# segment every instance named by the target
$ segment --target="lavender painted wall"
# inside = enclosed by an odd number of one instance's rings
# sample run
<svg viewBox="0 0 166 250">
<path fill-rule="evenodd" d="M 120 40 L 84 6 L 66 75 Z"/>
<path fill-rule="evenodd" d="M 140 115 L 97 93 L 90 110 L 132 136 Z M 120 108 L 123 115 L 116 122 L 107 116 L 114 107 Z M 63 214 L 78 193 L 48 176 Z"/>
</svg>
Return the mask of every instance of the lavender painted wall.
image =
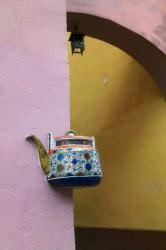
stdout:
<svg viewBox="0 0 166 250">
<path fill-rule="evenodd" d="M 0 166 L 1 171 L 0 180 L 0 249 L 5 250 L 74 250 L 74 239 L 72 205 L 72 191 L 54 190 L 45 182 L 43 174 L 39 167 L 37 155 L 33 146 L 24 140 L 25 136 L 29 133 L 32 132 L 40 136 L 44 143 L 47 144 L 46 133 L 51 130 L 57 135 L 63 135 L 65 131 L 69 128 L 69 89 L 67 69 L 66 40 L 66 33 L 65 0 L 56 1 L 52 0 L 24 0 L 6 0 L 0 2 L 0 94 L 0 139 L 1 143 L 0 154 L 1 163 Z"/>
</svg>

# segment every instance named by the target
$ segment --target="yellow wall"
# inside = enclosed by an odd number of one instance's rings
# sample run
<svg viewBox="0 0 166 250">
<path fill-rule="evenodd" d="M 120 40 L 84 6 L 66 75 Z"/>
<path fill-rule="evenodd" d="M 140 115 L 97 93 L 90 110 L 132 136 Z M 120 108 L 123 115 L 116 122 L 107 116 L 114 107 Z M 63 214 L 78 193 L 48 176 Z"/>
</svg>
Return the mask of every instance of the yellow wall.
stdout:
<svg viewBox="0 0 166 250">
<path fill-rule="evenodd" d="M 86 37 L 85 41 L 86 45 L 86 50 L 83 56 L 79 55 L 71 55 L 69 46 L 69 63 L 71 90 L 71 128 L 76 130 L 79 134 L 88 135 L 95 135 L 97 142 L 97 146 L 101 156 L 104 176 L 102 182 L 98 187 L 81 189 L 74 191 L 75 208 L 75 225 L 83 227 L 100 227 L 146 229 L 166 229 L 166 103 L 152 78 L 138 63 L 125 53 L 117 48 L 98 40 Z"/>
</svg>

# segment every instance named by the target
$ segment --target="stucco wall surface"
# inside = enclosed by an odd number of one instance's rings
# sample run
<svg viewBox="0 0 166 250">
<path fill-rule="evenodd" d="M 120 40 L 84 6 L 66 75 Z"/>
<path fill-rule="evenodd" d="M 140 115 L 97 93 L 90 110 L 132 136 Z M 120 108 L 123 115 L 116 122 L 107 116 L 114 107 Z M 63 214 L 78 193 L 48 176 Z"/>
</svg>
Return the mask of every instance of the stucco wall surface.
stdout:
<svg viewBox="0 0 166 250">
<path fill-rule="evenodd" d="M 78 227 L 117 228 L 141 230 L 166 230 L 166 170 L 165 166 L 166 158 L 165 150 L 166 146 L 166 136 L 165 132 L 166 122 L 166 103 L 152 77 L 147 73 L 143 67 L 127 54 L 115 47 L 96 39 L 85 36 L 85 51 L 83 56 L 71 54 L 70 43 L 69 47 L 70 76 L 71 84 L 71 127 L 76 130 L 79 134 L 92 135 L 96 137 L 96 146 L 99 150 L 103 171 L 103 180 L 99 186 L 92 188 L 79 189 L 74 191 L 75 219 L 75 225 Z M 95 230 L 91 241 L 95 241 L 93 237 L 98 237 L 100 233 L 95 235 Z M 100 235 L 105 244 L 106 238 Z M 112 249 L 106 248 L 102 245 L 101 249 Z M 161 247 L 157 245 L 159 249 L 166 249 Z M 100 242 L 97 238 L 96 244 Z"/>
<path fill-rule="evenodd" d="M 166 53 L 166 7 L 165 0 L 146 0 L 142 1 L 134 0 L 130 1 L 122 0 L 90 0 L 92 1 L 87 0 L 83 0 L 79 1 L 75 0 L 67 0 L 67 12 L 74 12 L 90 14 L 108 19 L 118 23 L 127 28 L 141 35 L 147 39 L 155 45 L 164 52 Z"/>
<path fill-rule="evenodd" d="M 0 177 L 0 249 L 5 250 L 74 250 L 74 239 L 72 205 L 72 191 L 55 190 L 48 185 L 44 179 L 44 175 L 40 169 L 36 152 L 33 146 L 24 139 L 27 134 L 31 132 L 36 134 L 41 138 L 46 146 L 47 140 L 46 132 L 51 131 L 57 135 L 63 134 L 69 127 L 69 92 L 66 56 L 66 32 L 65 1 L 42 0 L 32 1 L 5 0 L 0 2 L 0 8 L 1 12 L 0 19 L 0 115 L 1 119 L 0 124 L 0 163 L 1 174 Z"/>
</svg>

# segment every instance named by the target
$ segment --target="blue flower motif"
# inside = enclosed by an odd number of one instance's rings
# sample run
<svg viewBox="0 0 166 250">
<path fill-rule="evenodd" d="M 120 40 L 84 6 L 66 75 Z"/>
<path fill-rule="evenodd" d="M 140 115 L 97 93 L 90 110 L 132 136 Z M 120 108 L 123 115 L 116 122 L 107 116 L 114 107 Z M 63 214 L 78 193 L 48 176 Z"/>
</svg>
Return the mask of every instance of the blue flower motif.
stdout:
<svg viewBox="0 0 166 250">
<path fill-rule="evenodd" d="M 85 164 L 85 168 L 88 170 L 91 170 L 92 167 L 90 163 L 86 163 L 88 164 Z"/>
<path fill-rule="evenodd" d="M 57 158 L 59 159 L 57 160 L 61 160 L 59 161 L 63 160 L 64 156 L 62 153 L 60 153 Z"/>
<path fill-rule="evenodd" d="M 76 165 L 78 161 L 77 159 L 76 161 L 75 157 L 72 162 L 75 166 Z"/>
</svg>

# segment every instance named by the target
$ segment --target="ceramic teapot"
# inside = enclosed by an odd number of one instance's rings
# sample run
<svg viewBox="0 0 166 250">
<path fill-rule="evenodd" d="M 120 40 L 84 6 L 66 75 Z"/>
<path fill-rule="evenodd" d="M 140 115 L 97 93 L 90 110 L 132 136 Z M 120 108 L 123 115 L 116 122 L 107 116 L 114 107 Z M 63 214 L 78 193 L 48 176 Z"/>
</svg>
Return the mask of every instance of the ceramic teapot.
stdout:
<svg viewBox="0 0 166 250">
<path fill-rule="evenodd" d="M 51 184 L 58 187 L 73 187 L 94 186 L 98 184 L 101 180 L 102 176 L 102 172 L 98 153 L 95 147 L 95 137 L 77 136 L 73 130 L 69 130 L 64 136 L 58 137 L 54 137 L 52 133 L 48 133 L 48 152 L 44 147 L 40 140 L 34 135 L 30 135 L 26 138 L 36 145 L 38 151 L 40 162 L 41 167 L 44 172 L 46 176 L 47 181 Z"/>
</svg>

